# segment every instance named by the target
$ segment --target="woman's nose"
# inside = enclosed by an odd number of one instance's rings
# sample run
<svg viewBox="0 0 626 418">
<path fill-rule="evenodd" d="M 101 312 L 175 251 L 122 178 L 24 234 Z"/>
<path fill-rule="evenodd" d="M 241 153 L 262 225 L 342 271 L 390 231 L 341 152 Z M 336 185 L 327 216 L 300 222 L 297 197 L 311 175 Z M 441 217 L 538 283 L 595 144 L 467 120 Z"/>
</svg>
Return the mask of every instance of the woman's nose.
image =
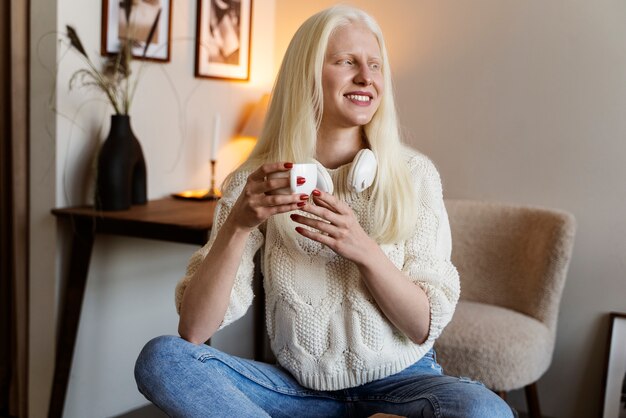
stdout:
<svg viewBox="0 0 626 418">
<path fill-rule="evenodd" d="M 373 84 L 372 76 L 370 70 L 367 66 L 362 66 L 356 75 L 354 80 L 356 84 L 369 86 Z"/>
</svg>

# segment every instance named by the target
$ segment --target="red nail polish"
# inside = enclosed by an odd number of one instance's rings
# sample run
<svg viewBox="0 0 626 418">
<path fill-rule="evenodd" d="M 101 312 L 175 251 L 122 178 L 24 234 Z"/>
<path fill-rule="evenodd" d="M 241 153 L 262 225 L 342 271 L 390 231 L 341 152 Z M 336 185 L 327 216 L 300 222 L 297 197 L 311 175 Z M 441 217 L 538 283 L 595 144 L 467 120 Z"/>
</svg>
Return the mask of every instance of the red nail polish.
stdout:
<svg viewBox="0 0 626 418">
<path fill-rule="evenodd" d="M 306 204 L 306 202 L 298 202 L 297 205 L 299 207 L 304 207 Z"/>
<path fill-rule="evenodd" d="M 312 194 L 315 196 L 320 196 L 321 194 L 322 193 L 318 190 L 317 189 L 313 190 Z"/>
<path fill-rule="evenodd" d="M 295 219 L 297 215 L 293 214 L 291 214 L 290 217 L 292 220 L 296 220 Z"/>
<path fill-rule="evenodd" d="M 309 196 L 305 194 L 304 194 L 300 196 L 300 200 L 301 200 L 305 201 L 309 199 Z"/>
<path fill-rule="evenodd" d="M 284 164 L 284 167 L 288 169 L 291 169 L 293 167 L 293 163 L 289 162 L 288 162 Z"/>
<path fill-rule="evenodd" d="M 297 185 L 302 185 L 306 182 L 306 178 L 299 176 L 297 178 Z"/>
<path fill-rule="evenodd" d="M 298 227 L 295 228 L 295 229 L 298 233 L 302 233 L 304 229 L 303 228 L 298 226 Z"/>
</svg>

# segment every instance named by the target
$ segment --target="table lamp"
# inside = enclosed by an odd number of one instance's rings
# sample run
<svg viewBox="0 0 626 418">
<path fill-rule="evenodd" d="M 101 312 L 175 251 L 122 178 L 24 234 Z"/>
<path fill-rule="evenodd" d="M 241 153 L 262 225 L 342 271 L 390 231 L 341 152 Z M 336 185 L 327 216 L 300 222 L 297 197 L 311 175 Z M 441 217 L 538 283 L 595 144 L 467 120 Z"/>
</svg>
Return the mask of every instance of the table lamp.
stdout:
<svg viewBox="0 0 626 418">
<path fill-rule="evenodd" d="M 219 136 L 219 115 L 216 115 L 214 122 L 214 128 L 211 149 L 211 157 L 210 161 L 211 169 L 211 180 L 209 189 L 203 189 L 187 190 L 180 193 L 173 194 L 173 197 L 184 199 L 197 200 L 213 200 L 221 198 L 221 192 L 215 185 L 215 172 L 217 149 L 217 139 Z M 270 98 L 270 94 L 264 94 L 258 102 L 253 107 L 235 138 L 235 140 L 247 140 L 247 142 L 255 141 L 260 136 L 263 126 Z M 242 150 L 242 146 L 236 147 L 234 143 L 232 147 L 227 147 L 232 155 L 233 151 L 240 154 L 249 152 L 252 146 L 246 145 Z M 230 153 L 226 151 L 226 156 Z"/>
<path fill-rule="evenodd" d="M 247 118 L 245 123 L 237 136 L 242 137 L 248 137 L 256 139 L 260 136 L 263 126 L 269 102 L 270 96 L 269 94 L 264 94 L 256 104 Z"/>
</svg>

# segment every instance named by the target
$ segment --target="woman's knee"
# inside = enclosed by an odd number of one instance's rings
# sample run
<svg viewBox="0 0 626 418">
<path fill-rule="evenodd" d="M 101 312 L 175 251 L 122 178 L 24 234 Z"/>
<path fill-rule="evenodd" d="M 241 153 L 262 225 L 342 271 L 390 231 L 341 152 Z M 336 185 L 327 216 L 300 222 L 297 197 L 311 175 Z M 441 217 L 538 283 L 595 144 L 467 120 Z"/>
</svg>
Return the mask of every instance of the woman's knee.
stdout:
<svg viewBox="0 0 626 418">
<path fill-rule="evenodd" d="M 141 351 L 138 358 L 137 363 L 151 363 L 155 361 L 158 361 L 164 357 L 169 357 L 181 349 L 177 348 L 184 342 L 180 337 L 165 335 L 154 338 L 147 343 L 146 344 Z"/>
<path fill-rule="evenodd" d="M 181 338 L 176 336 L 159 336 L 149 341 L 142 349 L 135 363 L 135 378 L 138 384 L 140 384 L 155 375 L 155 373 L 162 373 L 169 363 L 176 357 L 184 353 L 184 345 L 190 344 Z"/>
<path fill-rule="evenodd" d="M 514 413 L 511 408 L 503 399 L 480 383 L 469 380 L 465 381 L 461 379 L 464 389 L 462 389 L 460 395 L 463 400 L 460 404 L 458 414 L 459 417 L 473 417 L 477 418 L 481 417 L 506 418 L 514 418 Z"/>
</svg>

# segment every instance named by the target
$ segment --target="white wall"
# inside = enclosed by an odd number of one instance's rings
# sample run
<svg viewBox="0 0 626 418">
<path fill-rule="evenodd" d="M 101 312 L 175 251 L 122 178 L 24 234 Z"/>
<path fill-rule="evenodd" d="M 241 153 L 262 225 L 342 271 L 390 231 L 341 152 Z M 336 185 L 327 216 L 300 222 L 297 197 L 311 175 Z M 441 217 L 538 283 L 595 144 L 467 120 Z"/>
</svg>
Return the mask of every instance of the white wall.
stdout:
<svg viewBox="0 0 626 418">
<path fill-rule="evenodd" d="M 433 159 L 442 174 L 445 196 L 515 202 L 565 209 L 576 215 L 579 225 L 572 264 L 562 301 L 556 350 L 551 368 L 538 384 L 543 412 L 552 417 L 597 417 L 601 404 L 602 376 L 610 310 L 626 312 L 626 217 L 626 189 L 623 184 L 626 174 L 626 3 L 606 0 L 508 1 L 491 0 L 429 1 L 397 0 L 390 2 L 355 0 L 348 2 L 369 11 L 382 26 L 390 53 L 401 120 L 410 142 Z M 331 0 L 305 1 L 277 0 L 276 57 L 279 61 L 293 32 L 306 17 L 336 2 Z M 521 392 L 512 393 L 511 402 L 521 410 L 526 409 Z"/>
<path fill-rule="evenodd" d="M 472 1 L 352 0 L 354 4 L 371 12 L 383 26 L 391 56 L 401 119 L 412 144 L 430 156 L 440 168 L 447 196 L 520 202 L 562 208 L 575 213 L 580 227 L 562 304 L 557 345 L 552 367 L 538 385 L 545 415 L 556 417 L 594 417 L 601 405 L 602 373 L 609 311 L 626 311 L 625 234 L 626 190 L 621 183 L 626 176 L 623 160 L 626 152 L 626 4 L 622 2 L 570 0 L 514 2 L 488 0 Z M 38 41 L 48 30 L 74 23 L 92 55 L 99 51 L 100 1 L 58 0 L 58 17 L 54 1 L 33 0 L 32 48 L 40 57 L 32 60 L 31 157 L 31 417 L 45 416 L 51 374 L 56 282 L 49 273 L 54 270 L 54 220 L 47 214 L 50 207 L 87 202 L 89 163 L 97 140 L 107 133 L 108 110 L 91 102 L 75 114 L 86 93 L 67 92 L 66 81 L 77 63 L 70 53 L 62 55 L 57 108 L 79 123 L 74 129 L 64 117 L 45 111 L 52 78 L 43 66 L 55 61 L 49 43 Z M 278 62 L 293 32 L 306 17 L 335 1 L 256 0 L 253 15 L 253 78 L 249 84 L 193 79 L 193 42 L 196 1 L 174 1 L 172 63 L 152 66 L 145 72 L 132 113 L 134 130 L 142 143 L 149 167 L 149 195 L 153 199 L 184 188 L 205 186 L 208 173 L 202 169 L 212 113 L 221 110 L 225 137 L 236 130 L 243 108 L 271 87 L 272 62 Z M 70 385 L 66 416 L 110 416 L 143 403 L 132 382 L 131 365 L 141 344 L 151 336 L 176 330 L 171 291 L 193 246 L 108 237 L 96 241 Z M 164 73 L 173 80 L 184 107 L 180 110 Z M 233 328 L 233 341 L 250 331 L 244 323 L 241 332 Z M 515 405 L 525 409 L 520 392 L 510 398 Z M 276 24 L 275 49 L 271 45 Z M 238 348 L 225 340 L 224 347 Z"/>
<path fill-rule="evenodd" d="M 57 52 L 58 68 L 54 66 L 55 39 L 62 39 L 66 24 L 74 25 L 92 59 L 99 60 L 101 1 L 93 0 L 34 0 L 32 39 L 33 60 L 32 129 L 31 184 L 33 203 L 31 253 L 41 251 L 44 255 L 31 258 L 31 330 L 30 417 L 44 417 L 47 411 L 54 357 L 54 337 L 57 291 L 67 270 L 69 229 L 59 228 L 59 256 L 55 262 L 55 221 L 48 211 L 53 208 L 92 203 L 93 177 L 93 158 L 100 142 L 106 137 L 111 110 L 96 92 L 83 89 L 68 90 L 68 82 L 73 72 L 83 65 L 74 52 L 68 49 L 66 42 L 59 43 Z M 221 113 L 221 149 L 218 155 L 218 184 L 233 167 L 224 161 L 233 152 L 228 141 L 235 135 L 250 107 L 271 87 L 273 76 L 274 0 L 258 0 L 253 4 L 252 25 L 251 75 L 249 83 L 194 78 L 194 45 L 196 14 L 196 0 L 173 0 L 171 62 L 164 64 L 146 64 L 131 111 L 133 130 L 141 142 L 148 167 L 148 194 L 150 199 L 160 198 L 183 189 L 209 187 L 209 146 L 215 112 Z M 93 251 L 65 408 L 65 417 L 105 417 L 117 415 L 148 402 L 137 391 L 133 376 L 134 362 L 143 344 L 156 335 L 176 333 L 177 316 L 174 309 L 173 290 L 195 246 L 109 236 L 98 236 Z M 248 319 L 215 336 L 213 344 L 235 354 L 251 356 L 251 323 Z M 57 71 L 57 96 L 53 97 L 53 71 Z"/>
</svg>

